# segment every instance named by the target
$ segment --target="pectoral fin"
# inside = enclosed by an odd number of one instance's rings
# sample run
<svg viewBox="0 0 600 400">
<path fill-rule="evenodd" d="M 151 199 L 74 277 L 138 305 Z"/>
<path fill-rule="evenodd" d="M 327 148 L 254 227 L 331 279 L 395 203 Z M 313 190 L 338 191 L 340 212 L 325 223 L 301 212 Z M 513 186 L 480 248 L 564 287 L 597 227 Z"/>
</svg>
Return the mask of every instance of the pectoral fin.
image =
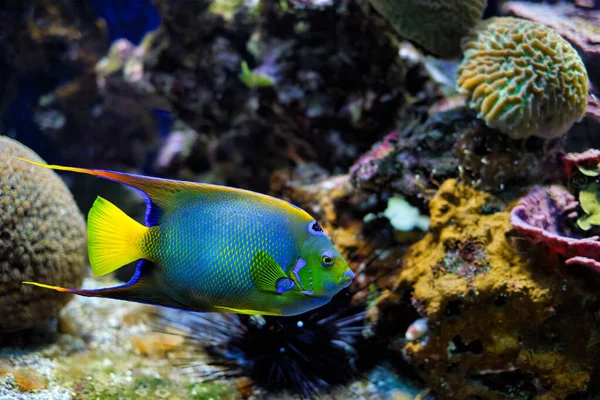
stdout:
<svg viewBox="0 0 600 400">
<path fill-rule="evenodd" d="M 295 288 L 296 286 L 292 279 L 287 276 L 282 268 L 271 255 L 264 251 L 259 250 L 253 256 L 250 268 L 250 272 L 252 281 L 258 290 L 271 293 L 282 294 Z"/>
</svg>

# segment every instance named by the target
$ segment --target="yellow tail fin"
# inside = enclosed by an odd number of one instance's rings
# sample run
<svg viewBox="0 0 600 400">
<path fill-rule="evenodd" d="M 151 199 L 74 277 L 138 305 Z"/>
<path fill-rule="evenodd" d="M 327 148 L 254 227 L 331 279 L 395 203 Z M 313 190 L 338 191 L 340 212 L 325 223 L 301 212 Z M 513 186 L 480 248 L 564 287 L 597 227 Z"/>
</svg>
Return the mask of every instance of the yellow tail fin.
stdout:
<svg viewBox="0 0 600 400">
<path fill-rule="evenodd" d="M 88 251 L 91 267 L 96 276 L 106 275 L 131 262 L 144 258 L 142 241 L 149 228 L 138 223 L 113 204 L 99 196 L 94 203 L 88 215 Z"/>
</svg>

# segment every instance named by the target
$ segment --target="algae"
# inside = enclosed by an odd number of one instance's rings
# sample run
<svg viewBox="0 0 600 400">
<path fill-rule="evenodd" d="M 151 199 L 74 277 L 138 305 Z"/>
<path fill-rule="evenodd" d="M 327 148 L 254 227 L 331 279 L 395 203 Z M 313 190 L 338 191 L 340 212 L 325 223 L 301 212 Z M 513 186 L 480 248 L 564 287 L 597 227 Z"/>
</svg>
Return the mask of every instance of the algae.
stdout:
<svg viewBox="0 0 600 400">
<path fill-rule="evenodd" d="M 599 202 L 600 188 L 600 184 L 594 183 L 580 191 L 579 196 L 579 202 L 585 214 L 577 220 L 577 224 L 582 230 L 586 231 L 590 230 L 594 226 L 600 225 L 600 206 Z"/>
</svg>

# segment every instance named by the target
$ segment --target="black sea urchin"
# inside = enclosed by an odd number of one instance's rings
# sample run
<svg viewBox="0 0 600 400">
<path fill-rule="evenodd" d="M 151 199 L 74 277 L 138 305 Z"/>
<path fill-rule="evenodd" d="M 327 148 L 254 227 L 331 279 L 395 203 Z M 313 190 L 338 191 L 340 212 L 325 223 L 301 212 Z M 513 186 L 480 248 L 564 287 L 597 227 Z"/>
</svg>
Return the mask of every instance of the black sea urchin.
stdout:
<svg viewBox="0 0 600 400">
<path fill-rule="evenodd" d="M 184 367 L 188 369 L 202 381 L 207 381 L 222 378 L 247 377 L 255 384 L 272 393 L 285 390 L 309 397 L 320 392 L 326 392 L 358 375 L 365 361 L 359 357 L 363 348 L 368 345 L 365 321 L 365 305 L 349 305 L 349 296 L 345 293 L 338 296 L 329 304 L 316 310 L 295 317 L 268 317 L 231 314 L 204 314 L 186 313 L 161 317 L 161 330 L 169 332 L 174 328 L 183 332 L 188 356 L 181 360 Z"/>
</svg>

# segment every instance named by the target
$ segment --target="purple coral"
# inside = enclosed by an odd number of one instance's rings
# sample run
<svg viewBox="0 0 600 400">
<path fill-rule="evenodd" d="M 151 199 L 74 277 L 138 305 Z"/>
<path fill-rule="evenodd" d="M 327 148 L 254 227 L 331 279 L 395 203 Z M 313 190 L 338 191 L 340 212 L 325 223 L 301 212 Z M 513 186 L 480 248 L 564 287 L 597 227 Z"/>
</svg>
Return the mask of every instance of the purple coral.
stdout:
<svg viewBox="0 0 600 400">
<path fill-rule="evenodd" d="M 549 187 L 536 187 L 526 196 L 520 200 L 520 204 L 511 211 L 511 225 L 525 238 L 535 244 L 542 244 L 547 247 L 550 253 L 564 257 L 567 265 L 574 264 L 582 264 L 600 271 L 600 243 L 597 236 L 586 238 L 575 237 L 568 229 L 566 225 L 567 221 L 576 217 L 578 204 L 574 196 L 558 185 Z"/>
<path fill-rule="evenodd" d="M 577 165 L 587 167 L 591 169 L 596 169 L 597 165 L 600 164 L 600 150 L 596 149 L 590 149 L 586 151 L 581 153 L 570 153 L 565 155 L 562 160 L 563 164 L 563 170 L 564 174 L 567 178 L 571 178 L 576 170 Z"/>
<path fill-rule="evenodd" d="M 382 141 L 374 145 L 371 150 L 360 157 L 350 169 L 350 174 L 357 179 L 362 180 L 367 180 L 373 177 L 377 172 L 377 166 L 380 160 L 382 159 L 392 152 L 395 148 L 395 143 L 399 140 L 399 135 L 397 131 L 393 131 L 386 135 Z"/>
</svg>

